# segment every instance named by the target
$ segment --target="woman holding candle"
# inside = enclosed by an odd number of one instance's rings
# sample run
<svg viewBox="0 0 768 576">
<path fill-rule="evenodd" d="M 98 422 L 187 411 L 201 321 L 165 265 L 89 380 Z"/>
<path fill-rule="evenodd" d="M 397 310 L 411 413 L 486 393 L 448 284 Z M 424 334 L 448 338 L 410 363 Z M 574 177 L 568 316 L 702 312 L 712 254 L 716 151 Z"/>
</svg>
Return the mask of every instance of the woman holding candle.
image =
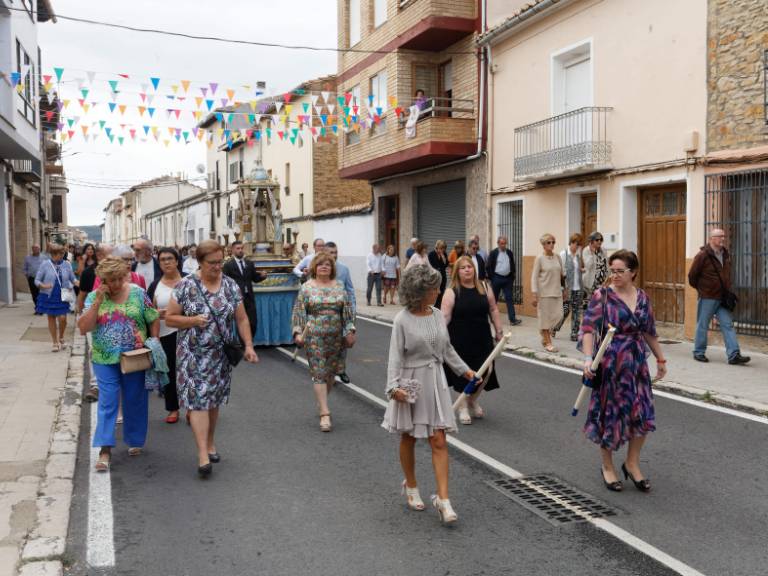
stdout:
<svg viewBox="0 0 768 576">
<path fill-rule="evenodd" d="M 649 298 L 644 291 L 635 287 L 633 282 L 638 273 L 639 263 L 636 253 L 620 249 L 609 257 L 610 284 L 594 293 L 583 318 L 578 346 L 585 354 L 583 372 L 589 378 L 595 377 L 591 367 L 594 352 L 600 345 L 599 338 L 605 322 L 617 329 L 601 361 L 602 375 L 600 386 L 592 390 L 584 432 L 587 437 L 600 446 L 602 459 L 601 476 L 607 488 L 612 491 L 622 491 L 623 485 L 614 468 L 613 455 L 625 442 L 629 445 L 626 459 L 621 468 L 625 479 L 630 479 L 638 490 L 646 492 L 652 488 L 650 482 L 640 470 L 640 453 L 648 433 L 655 430 L 655 417 L 650 372 L 647 362 L 648 347 L 656 358 L 658 379 L 666 375 L 666 363 L 657 337 L 654 318 Z"/>
</svg>

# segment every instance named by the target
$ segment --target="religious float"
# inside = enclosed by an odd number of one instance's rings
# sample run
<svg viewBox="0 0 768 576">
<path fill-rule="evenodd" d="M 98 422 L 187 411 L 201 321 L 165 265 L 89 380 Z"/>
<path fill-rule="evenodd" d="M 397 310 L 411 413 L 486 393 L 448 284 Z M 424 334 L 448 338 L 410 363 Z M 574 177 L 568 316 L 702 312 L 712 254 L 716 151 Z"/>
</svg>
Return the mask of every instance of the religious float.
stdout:
<svg viewBox="0 0 768 576">
<path fill-rule="evenodd" d="M 246 254 L 254 264 L 256 270 L 268 275 L 264 281 L 254 284 L 254 295 L 258 321 L 257 329 L 253 340 L 255 345 L 274 346 L 292 343 L 291 322 L 292 308 L 300 286 L 298 279 L 292 272 L 294 266 L 289 258 L 283 256 L 283 239 L 282 216 L 280 209 L 280 184 L 270 176 L 258 161 L 251 172 L 239 182 L 237 188 L 239 205 L 236 215 L 236 226 L 239 230 Z M 285 239 L 288 243 L 293 239 Z"/>
</svg>

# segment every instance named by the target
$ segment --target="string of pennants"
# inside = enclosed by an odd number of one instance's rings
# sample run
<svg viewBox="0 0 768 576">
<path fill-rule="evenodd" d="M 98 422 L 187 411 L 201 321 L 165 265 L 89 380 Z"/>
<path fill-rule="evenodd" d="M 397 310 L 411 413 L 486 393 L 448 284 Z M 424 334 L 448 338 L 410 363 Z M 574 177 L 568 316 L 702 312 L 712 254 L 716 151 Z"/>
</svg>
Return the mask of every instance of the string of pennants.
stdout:
<svg viewBox="0 0 768 576">
<path fill-rule="evenodd" d="M 27 67 L 20 72 L 0 73 L 0 77 L 6 77 L 17 92 L 23 97 L 29 83 L 38 81 L 49 105 L 43 113 L 42 126 L 62 143 L 76 139 L 92 142 L 107 140 L 113 144 L 158 142 L 162 144 L 203 142 L 208 146 L 232 146 L 241 140 L 250 145 L 261 139 L 269 141 L 276 137 L 294 144 L 308 135 L 315 139 L 344 132 L 358 132 L 381 123 L 389 109 L 399 116 L 405 112 L 393 95 L 381 103 L 373 93 L 362 103 L 350 92 L 314 91 L 299 89 L 273 96 L 264 96 L 266 83 L 258 82 L 233 87 L 210 81 L 172 80 L 159 77 L 139 77 L 118 73 L 107 79 L 97 78 L 97 73 L 86 71 L 84 75 L 71 75 L 61 67 L 37 76 Z M 204 119 L 215 120 L 207 130 L 198 127 Z"/>
</svg>

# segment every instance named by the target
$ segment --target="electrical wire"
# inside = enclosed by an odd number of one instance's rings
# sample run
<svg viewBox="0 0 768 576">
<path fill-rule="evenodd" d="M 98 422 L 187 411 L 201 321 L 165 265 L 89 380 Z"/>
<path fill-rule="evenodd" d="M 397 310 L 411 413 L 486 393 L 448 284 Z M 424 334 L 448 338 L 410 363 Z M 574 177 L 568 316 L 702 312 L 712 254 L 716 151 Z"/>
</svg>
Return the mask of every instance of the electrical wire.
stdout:
<svg viewBox="0 0 768 576">
<path fill-rule="evenodd" d="M 322 51 L 342 53 L 389 54 L 393 50 L 369 50 L 354 48 L 319 47 L 311 46 L 261 42 L 212 36 L 208 36 L 150 28 L 144 28 L 95 20 L 63 15 L 57 13 L 55 18 L 63 20 L 85 24 L 143 33 L 149 33 L 195 40 L 212 41 L 231 44 L 297 50 Z M 459 55 L 475 55 L 475 51 L 447 51 L 442 54 Z M 9 10 L 22 11 L 27 12 L 26 8 L 5 7 Z"/>
</svg>

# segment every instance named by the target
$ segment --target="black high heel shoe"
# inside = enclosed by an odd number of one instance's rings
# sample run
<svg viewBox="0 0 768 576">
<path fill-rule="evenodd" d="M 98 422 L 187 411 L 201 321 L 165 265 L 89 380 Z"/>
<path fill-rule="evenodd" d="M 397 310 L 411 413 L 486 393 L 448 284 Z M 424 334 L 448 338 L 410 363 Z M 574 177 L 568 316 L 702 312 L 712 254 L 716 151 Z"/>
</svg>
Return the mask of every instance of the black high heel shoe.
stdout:
<svg viewBox="0 0 768 576">
<path fill-rule="evenodd" d="M 212 464 L 210 462 L 206 464 L 198 467 L 198 476 L 202 479 L 206 479 L 211 475 L 213 468 Z"/>
<path fill-rule="evenodd" d="M 619 480 L 610 483 L 605 479 L 604 472 L 601 466 L 600 471 L 601 477 L 607 489 L 611 491 L 618 492 L 623 491 L 623 483 Z"/>
<path fill-rule="evenodd" d="M 651 486 L 650 482 L 647 478 L 637 481 L 627 469 L 625 462 L 622 465 L 622 471 L 624 475 L 625 479 L 630 479 L 638 490 L 642 492 L 648 492 L 651 490 Z"/>
</svg>

